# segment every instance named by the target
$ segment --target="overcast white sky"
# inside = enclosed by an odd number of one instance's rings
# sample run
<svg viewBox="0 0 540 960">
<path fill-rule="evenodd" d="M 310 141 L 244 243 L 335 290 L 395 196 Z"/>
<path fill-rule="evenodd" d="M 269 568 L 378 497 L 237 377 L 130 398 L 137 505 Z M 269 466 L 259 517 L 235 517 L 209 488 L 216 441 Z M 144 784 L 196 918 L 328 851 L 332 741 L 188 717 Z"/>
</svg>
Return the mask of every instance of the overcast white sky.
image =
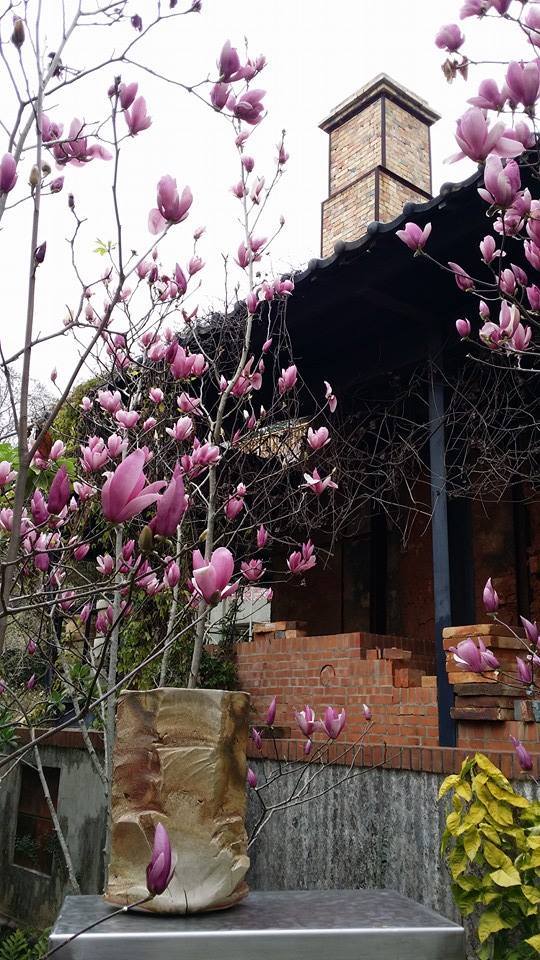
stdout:
<svg viewBox="0 0 540 960">
<path fill-rule="evenodd" d="M 251 148 L 260 172 L 270 171 L 281 129 L 286 128 L 290 160 L 267 222 L 267 231 L 283 212 L 288 223 L 272 249 L 274 266 L 300 266 L 319 253 L 320 207 L 327 190 L 327 137 L 317 125 L 335 105 L 383 70 L 424 98 L 443 116 L 432 130 L 434 189 L 446 180 L 463 180 L 474 168 L 468 161 L 446 167 L 442 160 L 454 151 L 453 128 L 485 70 L 474 75 L 472 83 L 447 85 L 439 68 L 444 55 L 434 47 L 433 37 L 440 24 L 457 21 L 461 0 L 203 0 L 203 13 L 183 18 L 173 29 L 163 30 L 136 55 L 150 66 L 190 84 L 212 72 L 219 49 L 226 37 L 240 47 L 247 35 L 252 55 L 263 51 L 269 63 L 260 80 L 267 92 L 268 117 L 252 137 Z M 123 80 L 138 80 L 154 125 L 123 149 L 122 216 L 129 246 L 141 252 L 150 239 L 146 229 L 147 212 L 154 203 L 156 181 L 166 172 L 192 187 L 195 198 L 190 218 L 166 239 L 165 262 L 185 261 L 189 254 L 192 228 L 203 223 L 208 228 L 200 249 L 209 266 L 202 275 L 201 306 L 219 296 L 223 288 L 220 253 L 233 253 L 242 237 L 236 220 L 238 203 L 228 189 L 239 176 L 229 127 L 190 96 L 131 69 L 123 69 Z M 40 240 L 48 240 L 47 258 L 39 273 L 37 328 L 45 333 L 57 325 L 74 295 L 65 240 L 71 228 L 66 203 L 68 189 L 75 193 L 79 213 L 89 219 L 82 235 L 81 256 L 88 280 L 102 268 L 98 257 L 92 253 L 96 237 L 114 238 L 109 199 L 112 165 L 97 160 L 84 169 L 67 168 L 65 193 L 47 199 Z M 7 352 L 22 341 L 27 250 L 30 209 L 23 205 L 4 220 L 0 238 L 0 268 L 2 272 L 1 336 Z M 54 116 L 68 124 L 73 114 L 91 121 L 104 115 L 107 87 L 115 72 L 111 68 L 60 101 Z M 508 46 L 509 28 L 500 21 L 466 21 L 461 25 L 471 42 L 468 51 L 497 60 L 519 55 L 520 43 Z M 53 365 L 58 367 L 60 385 L 68 371 L 72 350 L 66 338 L 40 350 L 33 360 L 33 375 L 46 380 Z M 112 45 L 111 31 L 86 31 L 75 58 L 75 66 L 88 63 L 88 44 L 106 56 Z M 9 122 L 13 112 L 4 75 L 0 76 L 0 109 Z M 132 0 L 131 9 L 144 17 L 147 0 Z M 54 16 L 58 0 L 44 0 L 46 14 Z"/>
</svg>

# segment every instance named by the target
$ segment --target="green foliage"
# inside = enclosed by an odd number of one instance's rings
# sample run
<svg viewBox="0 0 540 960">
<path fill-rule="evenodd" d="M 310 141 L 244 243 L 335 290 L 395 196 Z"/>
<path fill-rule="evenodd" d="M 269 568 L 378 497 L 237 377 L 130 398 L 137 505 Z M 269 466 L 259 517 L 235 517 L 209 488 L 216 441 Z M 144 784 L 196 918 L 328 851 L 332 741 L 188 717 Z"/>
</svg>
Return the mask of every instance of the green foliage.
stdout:
<svg viewBox="0 0 540 960">
<path fill-rule="evenodd" d="M 170 597 L 158 594 L 154 599 L 154 604 L 142 609 L 139 613 L 137 620 L 128 620 L 122 632 L 119 654 L 119 672 L 126 674 L 136 667 L 154 648 L 167 632 Z M 236 689 L 236 670 L 230 644 L 220 643 L 212 646 L 211 650 L 203 647 L 199 678 L 200 686 L 209 689 Z M 190 630 L 171 645 L 166 680 L 167 685 L 181 687 L 187 686 L 194 638 Z M 157 659 L 141 670 L 130 682 L 131 689 L 150 689 L 158 684 L 161 664 L 161 657 Z"/>
<path fill-rule="evenodd" d="M 73 389 L 67 401 L 56 416 L 52 429 L 53 436 L 64 441 L 68 453 L 72 455 L 78 455 L 78 445 L 81 438 L 79 434 L 81 425 L 81 411 L 80 404 L 84 395 L 92 395 L 101 384 L 101 380 L 97 378 L 92 378 L 77 386 Z"/>
<path fill-rule="evenodd" d="M 452 880 L 452 892 L 457 905 L 464 917 L 474 912 L 480 946 L 478 960 L 526 960 L 540 955 L 540 938 L 538 934 L 540 907 L 540 802 L 532 803 L 514 791 L 506 777 L 481 753 L 464 761 L 460 773 L 447 777 L 441 786 L 439 798 L 452 793 L 452 809 L 447 817 L 441 845 Z"/>
<path fill-rule="evenodd" d="M 14 469 L 18 469 L 19 460 L 17 448 L 6 442 L 2 442 L 0 445 L 0 461 L 6 461 L 10 463 Z"/>
<path fill-rule="evenodd" d="M 47 952 L 48 934 L 48 930 L 42 932 L 24 931 L 21 929 L 17 929 L 13 932 L 8 934 L 5 938 L 0 941 L 0 960 L 37 960 Z"/>
</svg>

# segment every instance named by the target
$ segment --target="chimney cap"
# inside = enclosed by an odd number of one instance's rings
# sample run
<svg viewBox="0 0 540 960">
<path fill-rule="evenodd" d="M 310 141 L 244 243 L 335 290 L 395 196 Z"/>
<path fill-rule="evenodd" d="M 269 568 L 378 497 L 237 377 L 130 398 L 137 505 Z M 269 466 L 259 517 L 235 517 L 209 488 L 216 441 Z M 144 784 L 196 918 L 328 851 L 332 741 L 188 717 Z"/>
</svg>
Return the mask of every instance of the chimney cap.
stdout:
<svg viewBox="0 0 540 960">
<path fill-rule="evenodd" d="M 441 117 L 432 109 L 426 101 L 384 73 L 380 73 L 356 92 L 341 103 L 323 120 L 319 126 L 323 131 L 329 133 L 336 128 L 364 109 L 370 104 L 384 95 L 426 123 L 430 126 Z"/>
</svg>

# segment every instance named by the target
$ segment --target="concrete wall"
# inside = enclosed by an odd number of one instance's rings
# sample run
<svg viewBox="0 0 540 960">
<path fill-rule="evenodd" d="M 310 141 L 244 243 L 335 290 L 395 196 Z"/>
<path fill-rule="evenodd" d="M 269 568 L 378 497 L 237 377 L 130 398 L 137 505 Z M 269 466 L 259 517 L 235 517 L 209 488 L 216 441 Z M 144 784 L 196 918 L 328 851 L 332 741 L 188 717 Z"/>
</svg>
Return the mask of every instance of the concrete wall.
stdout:
<svg viewBox="0 0 540 960">
<path fill-rule="evenodd" d="M 444 776 L 404 770 L 366 770 L 353 780 L 330 790 L 318 799 L 277 814 L 265 828 L 250 851 L 251 867 L 247 880 L 255 889 L 317 889 L 373 887 L 391 888 L 434 909 L 450 919 L 460 920 L 451 897 L 449 877 L 439 854 L 440 839 L 444 828 L 445 806 L 437 803 L 437 793 Z M 320 775 L 317 792 L 325 790 L 343 776 L 344 767 L 327 767 Z M 261 782 L 278 772 L 276 762 L 249 759 Z M 530 781 L 520 782 L 513 787 L 532 800 L 535 789 Z M 248 825 L 255 823 L 260 807 L 255 796 L 251 794 Z M 277 781 L 270 791 L 274 797 L 283 796 L 283 781 Z M 540 790 L 536 788 L 536 799 L 540 798 Z"/>
<path fill-rule="evenodd" d="M 60 768 L 60 777 L 57 810 L 61 826 L 65 833 L 82 893 L 98 893 L 103 887 L 103 861 L 102 852 L 105 818 L 103 787 L 93 768 L 86 749 L 44 746 L 39 750 L 43 766 Z M 0 915 L 38 928 L 48 926 L 56 915 L 65 895 L 73 892 L 67 879 L 61 855 L 55 856 L 51 877 L 14 864 L 13 861 L 20 782 L 20 767 L 17 767 L 0 785 Z M 33 760 L 31 751 L 27 756 L 28 763 Z"/>
</svg>

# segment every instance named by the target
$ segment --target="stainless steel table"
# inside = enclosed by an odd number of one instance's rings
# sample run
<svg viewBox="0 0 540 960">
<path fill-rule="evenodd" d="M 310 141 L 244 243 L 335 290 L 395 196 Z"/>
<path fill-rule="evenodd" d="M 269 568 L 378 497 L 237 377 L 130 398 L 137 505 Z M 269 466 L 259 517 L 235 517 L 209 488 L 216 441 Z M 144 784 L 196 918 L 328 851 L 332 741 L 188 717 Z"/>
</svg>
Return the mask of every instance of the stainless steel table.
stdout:
<svg viewBox="0 0 540 960">
<path fill-rule="evenodd" d="M 465 960 L 463 928 L 421 905 L 390 890 L 362 890 L 324 891 L 254 891 L 244 902 L 226 911 L 177 917 L 132 913 L 115 916 L 62 947 L 56 955 L 59 960 L 184 960 Z M 65 901 L 50 937 L 50 947 L 56 947 L 71 935 L 99 919 L 113 913 L 114 909 L 95 896 L 69 896 Z"/>
</svg>

